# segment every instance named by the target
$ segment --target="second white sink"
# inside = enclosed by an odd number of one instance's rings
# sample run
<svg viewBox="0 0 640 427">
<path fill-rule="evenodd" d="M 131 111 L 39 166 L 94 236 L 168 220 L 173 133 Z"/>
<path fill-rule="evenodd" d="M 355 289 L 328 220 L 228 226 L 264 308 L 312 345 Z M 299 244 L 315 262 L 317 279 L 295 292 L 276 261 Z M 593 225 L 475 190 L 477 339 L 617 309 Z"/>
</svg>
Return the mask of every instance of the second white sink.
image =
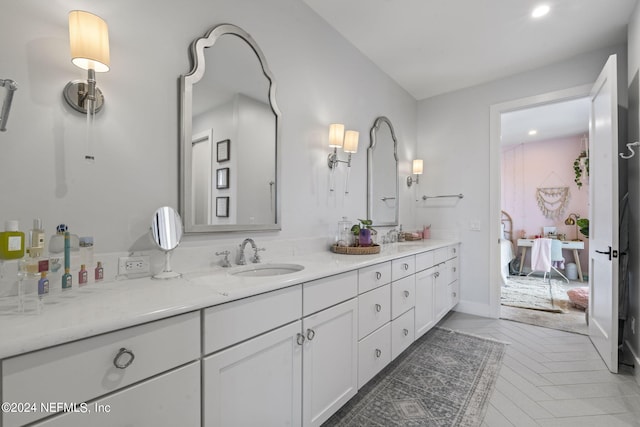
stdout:
<svg viewBox="0 0 640 427">
<path fill-rule="evenodd" d="M 242 277 L 260 277 L 284 275 L 294 273 L 303 270 L 304 266 L 297 264 L 260 264 L 249 266 L 229 273 L 230 275 Z"/>
</svg>

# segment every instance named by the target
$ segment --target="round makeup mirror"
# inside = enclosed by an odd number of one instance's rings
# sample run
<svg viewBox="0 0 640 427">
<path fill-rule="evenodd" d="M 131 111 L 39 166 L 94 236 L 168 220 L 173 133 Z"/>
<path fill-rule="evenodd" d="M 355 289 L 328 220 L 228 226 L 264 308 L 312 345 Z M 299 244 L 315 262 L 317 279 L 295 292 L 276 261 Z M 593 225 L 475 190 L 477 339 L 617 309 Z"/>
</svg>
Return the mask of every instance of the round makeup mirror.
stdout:
<svg viewBox="0 0 640 427">
<path fill-rule="evenodd" d="M 167 279 L 180 277 L 182 274 L 172 271 L 170 263 L 171 251 L 179 245 L 183 234 L 183 227 L 181 218 L 177 211 L 170 207 L 165 206 L 158 209 L 155 213 L 152 220 L 151 229 L 153 240 L 156 244 L 165 254 L 165 265 L 162 272 L 153 276 L 156 279 Z"/>
</svg>

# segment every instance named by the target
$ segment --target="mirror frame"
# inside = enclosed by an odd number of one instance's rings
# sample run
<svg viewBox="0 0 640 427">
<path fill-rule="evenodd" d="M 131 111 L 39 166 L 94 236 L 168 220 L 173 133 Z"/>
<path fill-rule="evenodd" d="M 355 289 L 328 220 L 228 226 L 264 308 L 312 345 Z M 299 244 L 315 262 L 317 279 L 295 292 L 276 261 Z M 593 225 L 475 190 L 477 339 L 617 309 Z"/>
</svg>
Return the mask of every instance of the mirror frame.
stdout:
<svg viewBox="0 0 640 427">
<path fill-rule="evenodd" d="M 260 231 L 281 230 L 280 191 L 281 174 L 280 165 L 281 113 L 276 102 L 276 84 L 272 73 L 268 66 L 265 56 L 251 35 L 238 26 L 231 24 L 220 24 L 209 30 L 204 36 L 193 41 L 190 46 L 190 54 L 193 65 L 190 72 L 180 76 L 180 128 L 179 195 L 179 211 L 184 221 L 184 233 L 204 233 L 238 231 Z M 275 224 L 224 224 L 220 225 L 206 224 L 192 224 L 192 214 L 191 199 L 187 200 L 187 189 L 191 188 L 192 183 L 191 174 L 191 157 L 187 152 L 192 142 L 192 115 L 193 85 L 202 79 L 205 72 L 205 63 L 204 50 L 214 45 L 219 38 L 224 35 L 234 35 L 245 41 L 254 52 L 260 62 L 263 73 L 269 82 L 269 102 L 276 119 L 275 152 L 276 183 L 275 188 Z"/>
<path fill-rule="evenodd" d="M 367 218 L 373 221 L 373 226 L 397 226 L 399 221 L 399 181 L 398 166 L 397 141 L 393 125 L 388 118 L 384 116 L 376 118 L 370 132 L 370 145 L 367 151 Z M 390 130 L 394 146 L 393 148 L 395 164 L 395 175 L 396 179 L 395 188 L 395 197 L 396 201 L 395 218 L 393 222 L 376 222 L 373 216 L 373 151 L 377 143 L 376 136 L 378 131 L 383 123 L 388 125 Z"/>
</svg>

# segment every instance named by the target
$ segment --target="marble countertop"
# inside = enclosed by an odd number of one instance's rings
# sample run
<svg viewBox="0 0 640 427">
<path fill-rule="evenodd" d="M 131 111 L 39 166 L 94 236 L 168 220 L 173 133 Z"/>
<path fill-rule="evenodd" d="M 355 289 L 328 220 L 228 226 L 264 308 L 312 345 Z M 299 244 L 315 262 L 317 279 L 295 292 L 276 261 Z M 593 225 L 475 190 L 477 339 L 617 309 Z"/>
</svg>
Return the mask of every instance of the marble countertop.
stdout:
<svg viewBox="0 0 640 427">
<path fill-rule="evenodd" d="M 0 314 L 0 359 L 176 315 L 212 306 L 360 268 L 396 258 L 459 243 L 452 240 L 423 240 L 385 245 L 378 255 L 339 255 L 328 251 L 276 259 L 265 259 L 262 263 L 294 263 L 304 266 L 303 270 L 285 275 L 265 277 L 241 277 L 230 274 L 247 266 L 226 268 L 216 267 L 186 273 L 180 278 L 165 280 L 154 280 L 149 277 L 131 280 L 104 282 L 48 296 L 41 312 Z"/>
</svg>

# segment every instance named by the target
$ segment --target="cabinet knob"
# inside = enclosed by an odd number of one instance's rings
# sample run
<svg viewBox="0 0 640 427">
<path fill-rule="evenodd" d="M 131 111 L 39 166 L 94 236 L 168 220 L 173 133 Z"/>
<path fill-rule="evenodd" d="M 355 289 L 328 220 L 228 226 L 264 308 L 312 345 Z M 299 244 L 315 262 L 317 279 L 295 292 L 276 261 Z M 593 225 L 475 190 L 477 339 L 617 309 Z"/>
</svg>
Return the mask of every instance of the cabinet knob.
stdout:
<svg viewBox="0 0 640 427">
<path fill-rule="evenodd" d="M 376 349 L 375 352 L 376 357 L 379 358 L 380 358 L 382 353 L 380 349 Z"/>
<path fill-rule="evenodd" d="M 457 251 L 457 248 L 453 248 L 452 250 L 455 255 Z"/>
<path fill-rule="evenodd" d="M 435 272 L 434 275 L 436 278 L 439 277 L 440 273 L 439 272 Z"/>
<path fill-rule="evenodd" d="M 452 268 L 453 272 L 456 272 L 457 271 L 456 267 L 454 267 Z"/>
<path fill-rule="evenodd" d="M 409 269 L 409 265 L 407 263 L 403 263 L 403 268 L 405 271 Z"/>
<path fill-rule="evenodd" d="M 382 308 L 383 307 L 379 304 L 375 304 L 375 308 L 376 312 L 380 312 Z"/>
<path fill-rule="evenodd" d="M 457 293 L 455 292 L 452 293 L 454 298 L 457 297 Z"/>
<path fill-rule="evenodd" d="M 315 331 L 311 329 L 307 329 L 307 333 L 306 338 L 310 341 L 312 341 L 314 339 L 315 335 Z"/>
<path fill-rule="evenodd" d="M 379 280 L 382 278 L 382 274 L 380 272 L 376 272 L 376 279 Z"/>
<path fill-rule="evenodd" d="M 305 340 L 305 336 L 303 334 L 299 333 L 297 335 L 296 341 L 298 345 L 302 346 Z"/>
<path fill-rule="evenodd" d="M 405 336 L 408 336 L 409 331 L 407 331 L 409 330 L 405 328 L 404 330 L 403 328 L 403 332 Z"/>
<path fill-rule="evenodd" d="M 125 348 L 121 348 L 115 357 L 113 361 L 114 366 L 119 369 L 125 369 L 133 363 L 135 356 L 131 350 Z"/>
<path fill-rule="evenodd" d="M 407 290 L 406 290 L 402 293 L 404 293 L 405 298 L 408 298 L 410 294 L 411 293 Z"/>
</svg>

